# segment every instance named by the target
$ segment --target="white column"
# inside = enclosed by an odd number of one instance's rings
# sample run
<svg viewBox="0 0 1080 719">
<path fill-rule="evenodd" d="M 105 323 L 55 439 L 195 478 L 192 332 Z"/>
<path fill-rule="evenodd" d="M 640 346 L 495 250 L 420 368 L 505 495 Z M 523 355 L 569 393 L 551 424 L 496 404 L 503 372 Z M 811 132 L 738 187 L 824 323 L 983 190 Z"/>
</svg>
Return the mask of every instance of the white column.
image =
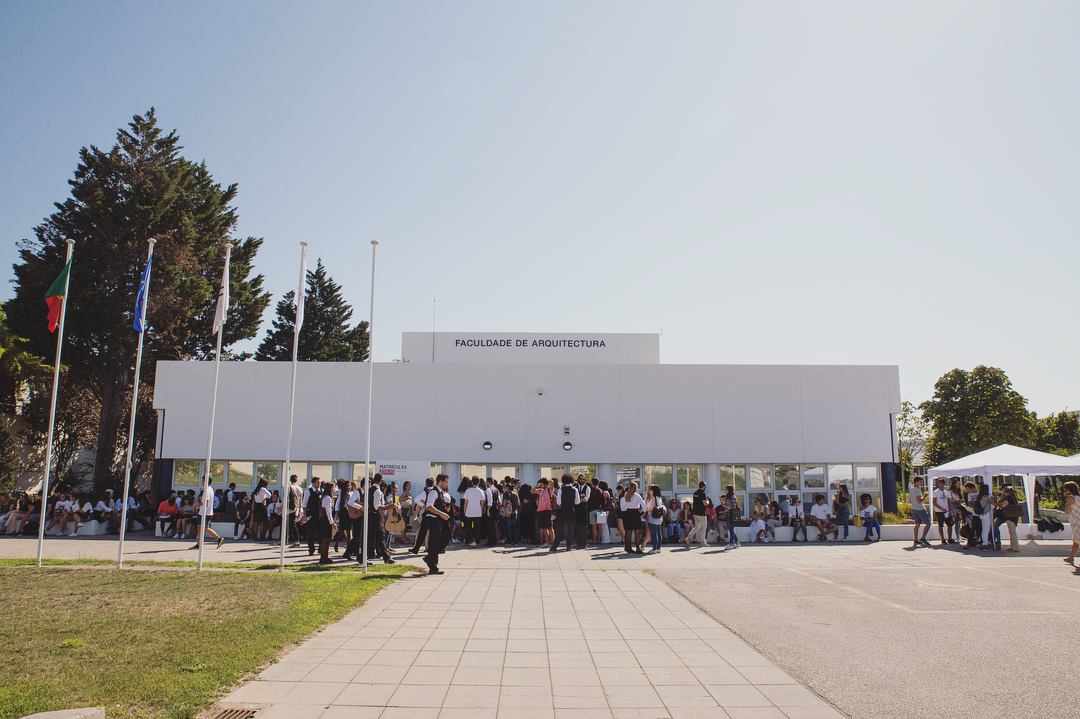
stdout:
<svg viewBox="0 0 1080 719">
<path fill-rule="evenodd" d="M 334 479 L 343 478 L 350 482 L 353 478 L 352 471 L 352 462 L 340 461 L 335 463 L 334 468 L 335 476 L 334 474 Z"/>
<path fill-rule="evenodd" d="M 453 494 L 456 494 L 457 487 L 460 482 L 460 468 L 458 463 L 452 463 L 448 462 L 443 464 L 443 473 L 449 477 L 448 484 L 449 491 Z"/>
<path fill-rule="evenodd" d="M 615 477 L 615 465 L 609 463 L 597 464 L 597 480 L 606 482 L 609 487 L 614 487 Z"/>
<path fill-rule="evenodd" d="M 723 490 L 720 485 L 720 465 L 717 463 L 709 463 L 704 465 L 704 480 L 706 484 L 708 495 L 712 498 L 714 502 L 723 494 Z"/>
<path fill-rule="evenodd" d="M 532 463 L 523 463 L 521 466 L 521 473 L 518 479 L 520 484 L 528 483 L 529 484 L 535 486 L 536 482 L 538 479 L 538 472 L 536 464 Z"/>
</svg>

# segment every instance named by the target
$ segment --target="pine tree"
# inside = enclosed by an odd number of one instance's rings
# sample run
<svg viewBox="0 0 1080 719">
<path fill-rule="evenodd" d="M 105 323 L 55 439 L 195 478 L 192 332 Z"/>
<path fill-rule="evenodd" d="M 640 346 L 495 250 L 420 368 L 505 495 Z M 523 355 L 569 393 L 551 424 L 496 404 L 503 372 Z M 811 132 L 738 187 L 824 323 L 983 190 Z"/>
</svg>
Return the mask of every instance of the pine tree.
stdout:
<svg viewBox="0 0 1080 719">
<path fill-rule="evenodd" d="M 131 325 L 135 296 L 150 237 L 157 238 L 142 376 L 141 398 L 150 403 L 156 360 L 205 358 L 213 348 L 212 324 L 226 241 L 233 241 L 230 290 L 231 308 L 223 339 L 224 348 L 256 335 L 269 295 L 263 289 L 263 276 L 252 274 L 252 262 L 263 241 L 259 238 L 235 238 L 237 185 L 220 186 L 205 166 L 182 157 L 178 133 L 161 130 L 153 107 L 117 133 L 116 145 L 106 151 L 93 146 L 81 148 L 68 199 L 56 204 L 56 211 L 34 230 L 34 238 L 20 242 L 20 260 L 15 265 L 15 295 L 6 305 L 13 331 L 26 338 L 35 354 L 52 358 L 56 337 L 46 331 L 43 294 L 64 264 L 65 239 L 76 240 L 67 311 L 64 359 L 67 371 L 59 402 L 86 388 L 101 404 L 96 426 L 94 481 L 97 489 L 112 485 L 118 476 L 124 438 L 118 432 L 130 401 L 136 336 Z M 153 444 L 153 425 L 139 424 L 137 443 L 143 449 Z"/>
<path fill-rule="evenodd" d="M 362 321 L 350 329 L 349 324 L 353 311 L 342 295 L 341 286 L 332 279 L 319 258 L 314 269 L 307 272 L 303 323 L 299 335 L 297 352 L 299 361 L 366 361 L 368 354 L 368 322 Z M 255 354 L 256 359 L 262 361 L 287 361 L 292 359 L 292 344 L 295 321 L 294 291 L 289 291 L 277 305 L 275 319 Z"/>
</svg>

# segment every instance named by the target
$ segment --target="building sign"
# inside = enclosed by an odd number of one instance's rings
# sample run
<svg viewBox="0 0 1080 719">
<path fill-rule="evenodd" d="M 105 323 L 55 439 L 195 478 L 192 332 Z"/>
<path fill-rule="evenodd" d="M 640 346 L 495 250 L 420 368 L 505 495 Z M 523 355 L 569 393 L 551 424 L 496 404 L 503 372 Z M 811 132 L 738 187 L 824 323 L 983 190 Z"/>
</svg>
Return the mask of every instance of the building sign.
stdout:
<svg viewBox="0 0 1080 719">
<path fill-rule="evenodd" d="M 495 333 L 405 332 L 402 336 L 402 354 L 405 361 L 421 363 L 484 363 L 659 364 L 659 334 L 610 333 L 604 334 L 572 333 Z"/>
<path fill-rule="evenodd" d="M 430 473 L 430 461 L 413 461 L 381 461 L 376 463 L 376 472 L 382 475 L 383 480 L 388 483 L 395 482 L 400 492 L 404 480 L 412 482 L 414 495 L 423 487 Z"/>
</svg>

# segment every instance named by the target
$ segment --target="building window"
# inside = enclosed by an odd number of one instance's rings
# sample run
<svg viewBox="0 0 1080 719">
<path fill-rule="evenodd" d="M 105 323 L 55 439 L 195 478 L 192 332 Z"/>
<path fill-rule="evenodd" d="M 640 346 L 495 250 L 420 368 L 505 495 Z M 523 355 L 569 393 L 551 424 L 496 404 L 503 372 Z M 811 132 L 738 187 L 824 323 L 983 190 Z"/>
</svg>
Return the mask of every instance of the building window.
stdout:
<svg viewBox="0 0 1080 719">
<path fill-rule="evenodd" d="M 801 469 L 802 483 L 803 490 L 823 490 L 825 487 L 825 469 L 824 465 L 816 464 L 802 465 Z"/>
<path fill-rule="evenodd" d="M 374 474 L 376 465 L 373 461 L 369 466 L 367 471 L 363 462 L 354 462 L 352 465 L 352 480 L 359 486 L 361 480 L 365 479 L 368 474 Z M 321 479 L 326 480 L 325 476 L 317 474 L 315 470 L 324 465 L 313 465 L 312 472 L 312 476 L 320 476 Z"/>
<path fill-rule="evenodd" d="M 777 493 L 786 493 L 798 489 L 800 476 L 798 464 L 777 464 L 775 467 L 775 481 Z"/>
<path fill-rule="evenodd" d="M 199 486 L 202 462 L 196 460 L 175 460 L 174 466 L 173 488 L 193 488 Z"/>
<path fill-rule="evenodd" d="M 828 480 L 830 492 L 835 492 L 838 486 L 842 485 L 846 485 L 849 491 L 853 488 L 853 473 L 851 464 L 828 464 Z"/>
<path fill-rule="evenodd" d="M 566 466 L 562 465 L 555 465 L 551 466 L 540 466 L 540 478 L 546 478 L 550 480 L 561 480 L 562 475 L 566 473 Z"/>
<path fill-rule="evenodd" d="M 720 465 L 720 488 L 721 492 L 726 492 L 727 485 L 734 486 L 736 493 L 745 492 L 746 488 L 746 469 L 744 465 Z"/>
<path fill-rule="evenodd" d="M 312 463 L 310 466 L 311 477 L 319 477 L 322 482 L 335 482 L 334 471 L 334 466 L 331 464 L 318 464 Z"/>
<path fill-rule="evenodd" d="M 256 466 L 257 476 L 257 480 L 265 480 L 270 488 L 280 487 L 282 466 L 278 463 L 263 462 L 265 463 L 260 463 Z M 232 463 L 230 463 L 230 481 L 232 481 Z M 299 474 L 294 469 L 292 474 Z"/>
<path fill-rule="evenodd" d="M 639 487 L 640 493 L 644 496 L 646 489 L 650 486 L 655 485 L 659 486 L 662 492 L 670 494 L 672 490 L 673 473 L 671 465 L 646 465 L 644 468 L 644 485 Z"/>
<path fill-rule="evenodd" d="M 580 464 L 578 465 L 571 465 L 569 468 L 569 473 L 575 480 L 580 475 L 584 475 L 587 483 L 596 476 L 596 465 L 592 464 Z"/>
<path fill-rule="evenodd" d="M 679 493 L 688 491 L 692 492 L 696 490 L 702 478 L 702 470 L 700 465 L 681 465 L 676 467 L 675 472 L 675 479 L 674 492 Z"/>
<path fill-rule="evenodd" d="M 642 482 L 642 468 L 639 466 L 616 466 L 615 487 L 620 484 L 625 485 L 631 482 L 637 483 L 640 489 Z M 614 486 L 610 489 L 615 490 Z"/>
<path fill-rule="evenodd" d="M 235 483 L 237 491 L 249 491 L 252 487 L 252 481 L 254 466 L 253 462 L 237 461 L 230 461 L 228 464 L 228 481 L 230 484 Z"/>
<path fill-rule="evenodd" d="M 210 475 L 213 486 L 217 487 L 221 487 L 225 486 L 226 464 L 222 462 L 215 461 L 211 463 L 211 473 Z M 203 477 L 200 476 L 200 482 Z"/>
<path fill-rule="evenodd" d="M 291 461 L 289 465 L 288 471 L 290 475 L 295 474 L 298 478 L 298 483 L 302 486 L 307 486 L 309 480 L 308 469 L 308 464 L 305 462 L 299 462 Z"/>
<path fill-rule="evenodd" d="M 486 469 L 486 465 L 478 465 L 462 464 L 460 467 L 461 477 L 477 477 L 481 479 L 486 479 L 487 475 Z"/>
<path fill-rule="evenodd" d="M 441 463 L 431 463 L 429 471 L 429 477 L 433 479 L 444 472 L 444 465 Z"/>
</svg>

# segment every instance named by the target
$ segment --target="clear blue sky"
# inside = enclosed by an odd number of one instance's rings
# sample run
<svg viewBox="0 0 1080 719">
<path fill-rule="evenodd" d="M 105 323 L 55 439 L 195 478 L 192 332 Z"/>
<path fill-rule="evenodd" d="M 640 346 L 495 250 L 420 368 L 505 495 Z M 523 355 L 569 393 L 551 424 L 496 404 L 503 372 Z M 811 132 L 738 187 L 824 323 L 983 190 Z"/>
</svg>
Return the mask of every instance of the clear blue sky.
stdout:
<svg viewBox="0 0 1080 719">
<path fill-rule="evenodd" d="M 1080 82 L 1080 4 L 1069 2 L 697 2 L 44 2 L 0 0 L 0 230 L 5 268 L 15 259 L 15 244 L 64 197 L 81 145 L 111 146 L 116 129 L 153 104 L 164 126 L 179 129 L 188 157 L 205 160 L 218 181 L 239 183 L 240 232 L 267 239 L 257 263 L 276 299 L 294 284 L 300 239 L 325 261 L 361 317 L 368 312 L 369 239 L 381 240 L 375 357 L 386 361 L 400 352 L 400 331 L 429 329 L 435 296 L 440 330 L 662 331 L 662 361 L 677 363 L 898 363 L 905 397 L 920 402 L 944 370 L 984 363 L 1003 367 L 1039 413 L 1080 405 L 1077 269 L 1080 265 Z"/>
</svg>

